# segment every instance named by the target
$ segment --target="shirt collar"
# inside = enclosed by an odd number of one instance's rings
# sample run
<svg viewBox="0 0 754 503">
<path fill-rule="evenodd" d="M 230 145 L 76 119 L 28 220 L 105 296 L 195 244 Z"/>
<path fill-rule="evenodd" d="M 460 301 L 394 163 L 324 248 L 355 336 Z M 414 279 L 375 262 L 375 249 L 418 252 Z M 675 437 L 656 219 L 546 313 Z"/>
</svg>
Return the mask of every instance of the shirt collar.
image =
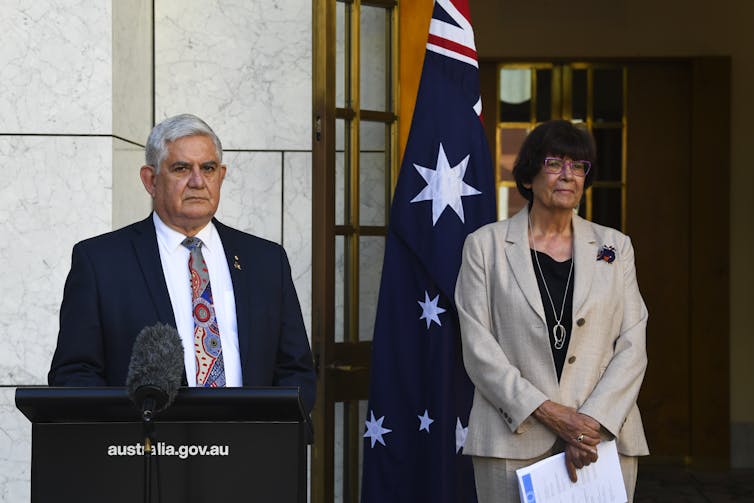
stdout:
<svg viewBox="0 0 754 503">
<path fill-rule="evenodd" d="M 185 235 L 171 228 L 161 220 L 156 211 L 152 214 L 158 241 L 162 243 L 171 254 L 177 250 L 181 249 L 183 240 L 187 237 Z M 211 220 L 207 225 L 198 232 L 195 237 L 199 238 L 203 242 L 202 246 L 211 252 L 218 236 L 216 228 Z"/>
</svg>

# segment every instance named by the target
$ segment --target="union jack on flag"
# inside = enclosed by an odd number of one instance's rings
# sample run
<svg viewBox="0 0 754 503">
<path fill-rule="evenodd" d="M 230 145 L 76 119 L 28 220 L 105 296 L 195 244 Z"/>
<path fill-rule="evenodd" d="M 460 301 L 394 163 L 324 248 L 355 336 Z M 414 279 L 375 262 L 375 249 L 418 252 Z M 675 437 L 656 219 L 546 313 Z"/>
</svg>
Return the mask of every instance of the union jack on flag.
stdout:
<svg viewBox="0 0 754 503">
<path fill-rule="evenodd" d="M 370 393 L 364 436 L 364 456 L 361 503 L 476 502 L 471 459 L 462 455 L 474 389 L 463 368 L 454 292 L 464 240 L 469 233 L 495 219 L 494 179 L 492 162 L 480 118 L 481 106 L 477 56 L 467 0 L 435 0 L 423 67 L 412 125 L 392 205 L 374 333 Z"/>
</svg>

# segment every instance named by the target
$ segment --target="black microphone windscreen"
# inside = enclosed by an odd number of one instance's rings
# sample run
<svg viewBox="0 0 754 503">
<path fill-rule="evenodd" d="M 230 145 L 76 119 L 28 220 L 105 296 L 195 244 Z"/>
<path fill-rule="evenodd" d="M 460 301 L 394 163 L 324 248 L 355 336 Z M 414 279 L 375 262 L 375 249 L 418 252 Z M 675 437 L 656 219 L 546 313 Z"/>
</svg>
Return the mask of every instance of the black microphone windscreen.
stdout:
<svg viewBox="0 0 754 503">
<path fill-rule="evenodd" d="M 154 398 L 156 402 L 154 412 L 164 409 L 173 401 L 181 384 L 184 371 L 184 353 L 180 336 L 174 327 L 160 323 L 153 326 L 143 328 L 134 342 L 126 383 L 129 396 L 138 406 L 142 406 L 146 397 Z"/>
</svg>

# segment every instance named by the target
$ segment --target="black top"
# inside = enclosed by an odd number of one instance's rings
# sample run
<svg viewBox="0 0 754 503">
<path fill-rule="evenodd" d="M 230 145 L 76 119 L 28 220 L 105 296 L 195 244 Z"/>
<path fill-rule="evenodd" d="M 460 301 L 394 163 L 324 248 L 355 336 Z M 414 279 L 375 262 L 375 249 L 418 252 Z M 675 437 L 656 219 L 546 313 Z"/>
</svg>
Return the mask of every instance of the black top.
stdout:
<svg viewBox="0 0 754 503">
<path fill-rule="evenodd" d="M 544 308 L 548 330 L 548 336 L 558 379 L 560 379 L 566 356 L 570 339 L 572 324 L 572 312 L 575 270 L 572 274 L 568 290 L 561 323 L 566 331 L 564 343 L 561 349 L 555 348 L 555 340 L 553 336 L 553 329 L 556 324 L 556 318 L 552 304 L 559 317 L 571 265 L 572 259 L 561 262 L 557 262 L 547 254 L 531 250 L 531 256 Z M 537 257 L 547 283 L 552 300 L 551 304 L 535 259 L 534 253 L 537 253 Z"/>
</svg>

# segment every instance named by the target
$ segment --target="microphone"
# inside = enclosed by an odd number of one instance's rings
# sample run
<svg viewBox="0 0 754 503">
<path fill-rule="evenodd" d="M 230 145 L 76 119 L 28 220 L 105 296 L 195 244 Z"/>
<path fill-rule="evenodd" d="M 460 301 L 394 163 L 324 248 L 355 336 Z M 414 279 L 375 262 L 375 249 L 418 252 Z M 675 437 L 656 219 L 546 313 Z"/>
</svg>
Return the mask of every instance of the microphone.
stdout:
<svg viewBox="0 0 754 503">
<path fill-rule="evenodd" d="M 174 327 L 162 323 L 158 323 L 153 326 L 143 328 L 137 336 L 133 346 L 126 382 L 128 395 L 142 413 L 142 418 L 146 423 L 152 420 L 154 414 L 163 410 L 172 403 L 181 384 L 184 370 L 184 353 L 182 343 L 177 331 Z"/>
</svg>

